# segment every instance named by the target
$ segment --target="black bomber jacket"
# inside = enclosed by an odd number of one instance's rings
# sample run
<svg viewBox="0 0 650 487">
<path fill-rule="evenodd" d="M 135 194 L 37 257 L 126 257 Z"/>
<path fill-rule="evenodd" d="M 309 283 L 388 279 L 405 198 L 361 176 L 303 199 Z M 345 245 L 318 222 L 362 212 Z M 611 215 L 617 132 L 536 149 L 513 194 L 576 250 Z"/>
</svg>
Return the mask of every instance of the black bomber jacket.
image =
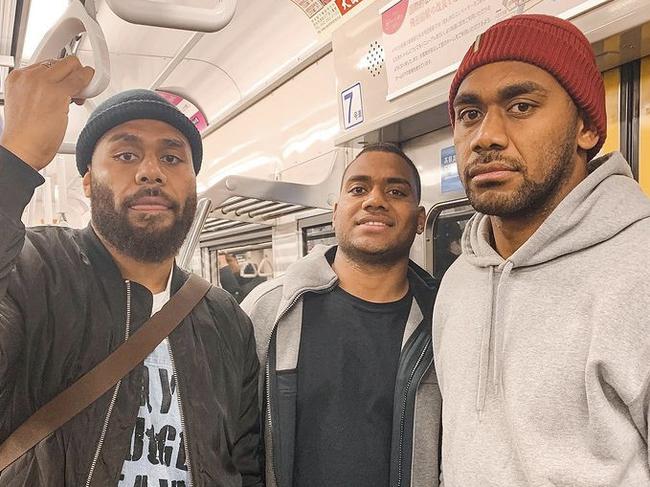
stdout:
<svg viewBox="0 0 650 487">
<path fill-rule="evenodd" d="M 55 227 L 38 227 L 26 231 L 19 217 L 43 178 L 5 148 L 0 149 L 0 442 L 39 408 L 106 357 L 149 318 L 152 305 L 152 294 L 140 284 L 123 280 L 112 258 L 90 226 L 83 230 Z M 195 487 L 262 486 L 258 403 L 258 362 L 251 323 L 232 297 L 220 289 L 214 287 L 169 337 L 180 396 L 191 485 Z M 0 474 L 0 484 L 4 487 L 43 486 L 72 487 L 117 485 L 130 444 L 144 387 L 145 369 L 141 363 L 114 388 Z M 175 293 L 187 278 L 187 274 L 175 266 L 170 291 Z"/>
</svg>

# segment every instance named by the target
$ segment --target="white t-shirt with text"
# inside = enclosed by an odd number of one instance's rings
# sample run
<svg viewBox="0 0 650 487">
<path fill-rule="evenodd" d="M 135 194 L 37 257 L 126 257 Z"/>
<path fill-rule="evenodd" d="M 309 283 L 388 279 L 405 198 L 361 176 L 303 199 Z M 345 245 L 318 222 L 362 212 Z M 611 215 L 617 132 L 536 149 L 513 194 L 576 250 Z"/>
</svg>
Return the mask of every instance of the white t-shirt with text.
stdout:
<svg viewBox="0 0 650 487">
<path fill-rule="evenodd" d="M 169 345 L 169 341 L 166 337 L 144 361 L 148 377 L 132 437 L 130 449 L 123 466 L 118 487 L 189 487 L 187 463 L 185 452 L 177 385 L 173 369 Z M 152 314 L 160 310 L 170 297 L 171 272 L 166 290 L 153 296 L 153 305 Z"/>
</svg>

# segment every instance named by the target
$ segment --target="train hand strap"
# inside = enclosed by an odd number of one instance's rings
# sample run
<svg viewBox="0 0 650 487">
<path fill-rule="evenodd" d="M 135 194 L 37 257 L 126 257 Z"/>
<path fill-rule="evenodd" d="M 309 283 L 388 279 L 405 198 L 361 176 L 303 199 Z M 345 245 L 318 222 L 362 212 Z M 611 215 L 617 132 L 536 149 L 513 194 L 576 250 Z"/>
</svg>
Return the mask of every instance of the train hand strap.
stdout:
<svg viewBox="0 0 650 487">
<path fill-rule="evenodd" d="M 6 468 L 41 441 L 49 436 L 107 392 L 140 363 L 174 330 L 208 292 L 212 284 L 191 273 L 189 278 L 177 293 L 138 330 L 105 359 L 38 410 L 11 434 L 0 446 L 0 472 Z"/>
</svg>

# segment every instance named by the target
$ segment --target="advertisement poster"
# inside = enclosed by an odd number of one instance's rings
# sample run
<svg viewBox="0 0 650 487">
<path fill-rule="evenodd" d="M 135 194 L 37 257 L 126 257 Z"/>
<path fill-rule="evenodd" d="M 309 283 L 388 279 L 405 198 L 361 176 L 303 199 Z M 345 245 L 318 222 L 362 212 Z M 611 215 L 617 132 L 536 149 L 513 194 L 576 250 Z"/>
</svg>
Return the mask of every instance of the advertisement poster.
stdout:
<svg viewBox="0 0 650 487">
<path fill-rule="evenodd" d="M 206 129 L 208 125 L 208 121 L 204 113 L 191 102 L 176 94 L 161 90 L 156 90 L 156 92 L 179 109 L 184 115 L 188 117 L 200 132 Z"/>
<path fill-rule="evenodd" d="M 333 25 L 353 8 L 364 1 L 362 0 L 292 0 L 309 18 L 317 32 L 321 33 Z"/>
<path fill-rule="evenodd" d="M 380 11 L 382 16 L 382 35 L 384 46 L 388 79 L 388 90 L 387 99 L 390 100 L 455 71 L 466 51 L 479 34 L 495 23 L 513 15 L 524 13 L 543 13 L 569 19 L 585 11 L 611 0 L 398 0 L 390 2 Z"/>
</svg>

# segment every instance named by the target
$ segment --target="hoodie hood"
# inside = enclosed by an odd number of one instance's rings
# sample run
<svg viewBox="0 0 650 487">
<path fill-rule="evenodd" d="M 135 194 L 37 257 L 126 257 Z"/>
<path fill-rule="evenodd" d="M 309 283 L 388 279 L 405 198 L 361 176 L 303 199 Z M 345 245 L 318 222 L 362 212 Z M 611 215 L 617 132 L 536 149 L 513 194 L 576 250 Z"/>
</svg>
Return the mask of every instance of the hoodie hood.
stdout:
<svg viewBox="0 0 650 487">
<path fill-rule="evenodd" d="M 620 153 L 615 152 L 589 162 L 589 176 L 571 191 L 537 230 L 508 260 L 513 268 L 537 265 L 606 241 L 637 221 L 650 217 L 650 203 L 632 177 L 629 165 Z M 490 244 L 491 229 L 489 216 L 478 213 L 469 222 L 462 238 L 463 255 L 470 263 L 479 267 L 498 266 L 504 265 L 505 261 Z"/>
<path fill-rule="evenodd" d="M 491 245 L 491 224 L 488 216 L 477 212 L 468 224 L 462 238 L 463 258 L 475 267 L 489 268 L 487 303 L 487 318 L 481 333 L 478 387 L 476 407 L 479 412 L 483 410 L 489 382 L 493 383 L 494 390 L 498 392 L 502 371 L 502 360 L 506 350 L 509 332 L 505 315 L 505 302 L 512 284 L 511 273 L 518 268 L 543 264 L 563 256 L 595 246 L 612 238 L 633 224 L 650 216 L 650 202 L 633 179 L 629 166 L 620 153 L 613 153 L 592 161 L 589 165 L 589 175 L 567 195 L 531 237 L 508 259 L 503 259 Z M 493 377 L 488 377 L 489 365 L 492 360 Z"/>
</svg>

